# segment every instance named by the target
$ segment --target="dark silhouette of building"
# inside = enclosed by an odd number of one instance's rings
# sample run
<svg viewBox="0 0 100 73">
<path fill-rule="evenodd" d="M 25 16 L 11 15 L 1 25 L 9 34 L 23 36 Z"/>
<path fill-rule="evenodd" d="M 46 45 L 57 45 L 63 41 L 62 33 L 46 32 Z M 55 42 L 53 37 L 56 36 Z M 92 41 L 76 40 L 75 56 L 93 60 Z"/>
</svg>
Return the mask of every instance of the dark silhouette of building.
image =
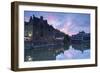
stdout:
<svg viewBox="0 0 100 73">
<path fill-rule="evenodd" d="M 45 45 L 43 44 L 47 45 L 45 44 L 49 45 L 48 44 L 52 45 L 57 44 L 63 44 L 64 35 L 66 35 L 62 32 L 61 32 L 53 27 L 52 25 L 48 24 L 47 20 L 44 20 L 43 16 L 40 16 L 40 18 L 36 17 L 33 15 L 34 16 L 30 16 L 29 22 L 23 22 L 25 23 L 24 30 L 24 38 L 25 42 L 30 41 L 31 43 L 31 45 Z M 28 47 L 30 45 L 29 43 Z"/>
<path fill-rule="evenodd" d="M 88 42 L 89 44 L 90 40 L 90 33 L 86 33 L 83 31 L 79 32 L 78 34 L 74 35 L 72 35 L 71 39 L 72 40 L 70 41 L 76 43 L 74 42 L 78 43 L 77 42 L 81 43 Z"/>
</svg>

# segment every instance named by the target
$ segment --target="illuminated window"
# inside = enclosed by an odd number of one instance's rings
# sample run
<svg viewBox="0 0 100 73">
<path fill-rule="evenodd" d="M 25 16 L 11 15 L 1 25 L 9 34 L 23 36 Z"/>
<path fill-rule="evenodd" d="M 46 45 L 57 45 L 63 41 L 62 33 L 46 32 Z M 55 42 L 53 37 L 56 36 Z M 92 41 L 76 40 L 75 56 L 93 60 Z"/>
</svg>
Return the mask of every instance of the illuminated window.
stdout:
<svg viewBox="0 0 100 73">
<path fill-rule="evenodd" d="M 32 32 L 29 32 L 28 35 L 30 38 L 32 36 Z"/>
</svg>

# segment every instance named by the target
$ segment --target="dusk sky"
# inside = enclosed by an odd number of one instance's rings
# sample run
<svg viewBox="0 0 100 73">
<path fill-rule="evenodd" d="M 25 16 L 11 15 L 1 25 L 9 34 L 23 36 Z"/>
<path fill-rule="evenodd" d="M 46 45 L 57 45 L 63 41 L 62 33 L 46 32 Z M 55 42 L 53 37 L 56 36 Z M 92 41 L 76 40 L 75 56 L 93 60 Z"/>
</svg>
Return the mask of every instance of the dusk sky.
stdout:
<svg viewBox="0 0 100 73">
<path fill-rule="evenodd" d="M 31 15 L 32 17 L 34 13 L 34 16 L 38 17 L 39 19 L 41 15 L 42 17 L 43 15 L 44 20 L 47 20 L 49 25 L 51 25 L 55 28 L 67 34 L 71 35 L 76 34 L 80 31 L 85 31 L 86 33 L 90 33 L 90 14 L 78 13 L 69 13 L 65 12 L 67 13 L 57 12 L 47 12 L 33 11 L 24 11 L 24 20 L 28 22 Z"/>
</svg>

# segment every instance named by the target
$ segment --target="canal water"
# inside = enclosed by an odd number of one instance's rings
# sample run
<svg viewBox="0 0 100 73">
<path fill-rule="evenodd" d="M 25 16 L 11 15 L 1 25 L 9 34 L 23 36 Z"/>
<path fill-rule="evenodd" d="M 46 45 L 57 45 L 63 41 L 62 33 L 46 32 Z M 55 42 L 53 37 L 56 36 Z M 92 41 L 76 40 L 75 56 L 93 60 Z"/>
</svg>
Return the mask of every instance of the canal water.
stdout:
<svg viewBox="0 0 100 73">
<path fill-rule="evenodd" d="M 48 46 L 44 47 L 42 47 L 27 49 L 25 49 L 24 54 L 24 60 L 25 62 L 34 61 L 40 61 L 55 60 L 62 60 L 77 59 L 89 59 L 90 57 L 90 45 L 88 44 L 71 44 L 69 45 L 64 45 L 66 46 L 62 45 L 64 46 L 58 45 L 52 46 L 46 47 Z"/>
</svg>

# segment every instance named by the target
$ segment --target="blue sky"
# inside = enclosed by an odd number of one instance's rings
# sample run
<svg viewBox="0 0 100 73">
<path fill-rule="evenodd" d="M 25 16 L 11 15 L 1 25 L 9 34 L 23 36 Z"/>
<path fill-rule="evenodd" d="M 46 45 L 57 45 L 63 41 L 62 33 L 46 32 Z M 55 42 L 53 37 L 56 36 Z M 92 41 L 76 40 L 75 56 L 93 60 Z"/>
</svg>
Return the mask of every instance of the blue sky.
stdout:
<svg viewBox="0 0 100 73">
<path fill-rule="evenodd" d="M 57 12 L 50 12 L 36 11 L 24 11 L 24 19 L 25 21 L 29 21 L 30 16 L 33 16 L 33 13 L 36 17 L 40 18 L 40 16 L 43 16 L 44 20 L 47 20 L 49 25 L 51 25 L 55 28 L 67 34 L 71 35 L 76 34 L 80 31 L 85 31 L 86 33 L 90 33 L 90 14 L 78 13 L 69 13 L 65 12 L 67 13 Z"/>
</svg>

